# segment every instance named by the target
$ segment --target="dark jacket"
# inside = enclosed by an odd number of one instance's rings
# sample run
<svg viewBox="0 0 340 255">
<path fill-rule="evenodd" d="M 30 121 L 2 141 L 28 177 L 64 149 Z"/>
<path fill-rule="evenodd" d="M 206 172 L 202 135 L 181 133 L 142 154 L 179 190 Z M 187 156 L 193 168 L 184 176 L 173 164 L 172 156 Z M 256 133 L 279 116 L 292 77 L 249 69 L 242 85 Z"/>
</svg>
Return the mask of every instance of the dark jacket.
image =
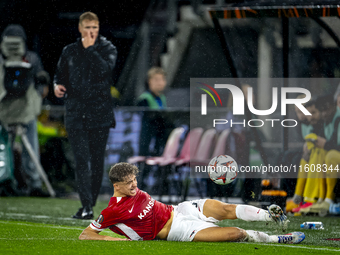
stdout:
<svg viewBox="0 0 340 255">
<path fill-rule="evenodd" d="M 63 50 L 57 66 L 54 82 L 56 84 L 64 85 L 67 89 L 65 96 L 66 115 L 65 117 L 66 127 L 79 129 L 84 128 L 94 128 L 110 126 L 114 127 L 115 123 L 112 98 L 110 92 L 111 85 L 113 85 L 113 70 L 116 62 L 117 52 L 116 47 L 104 37 L 99 35 L 94 45 L 85 49 L 82 44 L 80 38 L 76 42 L 66 46 Z"/>
</svg>

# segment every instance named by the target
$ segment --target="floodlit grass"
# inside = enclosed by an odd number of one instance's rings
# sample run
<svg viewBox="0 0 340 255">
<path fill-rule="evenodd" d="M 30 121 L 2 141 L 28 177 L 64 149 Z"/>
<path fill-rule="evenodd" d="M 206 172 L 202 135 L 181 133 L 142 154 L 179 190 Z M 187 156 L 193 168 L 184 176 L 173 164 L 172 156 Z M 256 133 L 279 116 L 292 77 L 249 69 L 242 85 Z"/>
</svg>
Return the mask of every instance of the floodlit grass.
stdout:
<svg viewBox="0 0 340 255">
<path fill-rule="evenodd" d="M 82 230 L 89 225 L 90 221 L 74 220 L 69 217 L 76 212 L 79 207 L 79 201 L 63 199 L 25 198 L 0 198 L 0 222 L 1 226 L 0 237 L 0 254 L 126 254 L 241 254 L 328 254 L 332 253 L 340 254 L 340 242 L 324 240 L 328 238 L 340 238 L 340 217 L 290 217 L 291 222 L 289 231 L 300 231 L 299 225 L 304 221 L 323 221 L 326 230 L 303 230 L 307 238 L 299 245 L 264 244 L 244 243 L 189 243 L 158 241 L 149 241 L 137 242 L 133 241 L 123 242 L 89 241 L 79 241 L 78 237 Z M 239 220 L 232 221 L 222 221 L 221 226 L 235 226 L 243 228 L 264 231 L 271 234 L 278 233 L 273 224 L 266 225 L 261 222 L 250 223 Z M 107 205 L 107 201 L 98 203 L 94 209 L 96 217 Z M 102 234 L 113 236 L 119 236 L 106 229 Z"/>
</svg>

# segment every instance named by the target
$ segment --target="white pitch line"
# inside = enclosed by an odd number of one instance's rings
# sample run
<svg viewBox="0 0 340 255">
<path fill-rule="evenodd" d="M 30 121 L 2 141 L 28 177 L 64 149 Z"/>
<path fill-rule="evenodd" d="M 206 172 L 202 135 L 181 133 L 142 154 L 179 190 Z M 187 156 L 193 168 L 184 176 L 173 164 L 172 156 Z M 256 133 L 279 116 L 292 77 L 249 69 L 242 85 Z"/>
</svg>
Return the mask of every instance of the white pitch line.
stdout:
<svg viewBox="0 0 340 255">
<path fill-rule="evenodd" d="M 34 215 L 18 213 L 6 213 L 0 212 L 0 216 L 20 217 L 27 217 L 39 219 L 51 219 L 66 220 L 77 221 L 77 219 L 74 219 L 70 217 L 69 218 L 57 217 L 52 217 L 45 215 Z M 82 222 L 91 222 L 94 220 L 82 220 Z"/>
<path fill-rule="evenodd" d="M 48 219 L 51 217 L 44 215 L 34 215 L 36 216 L 32 216 L 32 217 L 40 219 Z"/>
<path fill-rule="evenodd" d="M 27 214 L 13 213 L 6 213 L 0 212 L 1 217 L 2 216 L 7 215 L 11 216 L 24 217 L 29 216 Z"/>
<path fill-rule="evenodd" d="M 246 243 L 248 244 L 259 245 L 272 246 L 283 247 L 294 248 L 301 249 L 318 250 L 329 251 L 340 252 L 340 249 L 336 249 L 323 248 L 311 247 L 303 246 L 299 246 L 284 244 L 281 245 L 277 244 L 258 243 Z"/>
</svg>

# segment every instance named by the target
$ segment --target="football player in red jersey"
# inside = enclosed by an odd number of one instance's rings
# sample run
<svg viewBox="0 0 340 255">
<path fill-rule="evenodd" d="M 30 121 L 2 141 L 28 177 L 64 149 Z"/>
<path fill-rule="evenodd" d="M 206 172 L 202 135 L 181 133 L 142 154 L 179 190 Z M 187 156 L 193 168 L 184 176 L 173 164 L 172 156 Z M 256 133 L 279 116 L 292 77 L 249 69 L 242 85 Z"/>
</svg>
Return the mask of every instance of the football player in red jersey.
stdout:
<svg viewBox="0 0 340 255">
<path fill-rule="evenodd" d="M 256 221 L 275 222 L 285 231 L 289 222 L 279 206 L 275 205 L 269 206 L 267 211 L 250 205 L 243 205 L 229 204 L 210 199 L 203 199 L 183 202 L 176 206 L 166 205 L 155 200 L 148 194 L 138 189 L 137 186 L 136 176 L 138 173 L 138 168 L 132 164 L 124 163 L 118 163 L 113 166 L 110 171 L 109 176 L 114 188 L 114 193 L 107 208 L 103 210 L 99 217 L 94 221 L 83 231 L 79 237 L 80 240 L 110 240 L 114 241 L 135 240 L 151 240 L 156 239 L 172 241 L 244 241 L 278 243 L 298 243 L 304 240 L 305 236 L 302 232 L 294 232 L 289 234 L 277 235 L 269 235 L 265 233 L 251 230 L 245 230 L 235 227 L 220 227 L 215 224 L 219 221 L 227 219 L 241 219 L 247 221 Z M 98 233 L 107 228 L 118 234 L 126 236 L 128 239 L 117 238 L 101 235 Z"/>
</svg>

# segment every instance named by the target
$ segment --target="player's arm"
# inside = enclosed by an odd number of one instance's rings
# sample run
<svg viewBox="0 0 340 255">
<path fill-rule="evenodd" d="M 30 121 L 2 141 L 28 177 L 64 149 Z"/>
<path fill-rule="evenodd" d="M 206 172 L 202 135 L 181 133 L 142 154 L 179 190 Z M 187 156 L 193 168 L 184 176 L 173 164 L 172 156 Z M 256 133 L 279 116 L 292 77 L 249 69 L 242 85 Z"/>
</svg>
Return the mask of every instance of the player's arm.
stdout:
<svg viewBox="0 0 340 255">
<path fill-rule="evenodd" d="M 54 78 L 54 92 L 55 96 L 59 98 L 63 97 L 66 91 L 66 85 L 68 82 L 68 75 L 67 56 L 70 54 L 68 50 L 67 45 L 63 50 L 58 62 Z"/>
<path fill-rule="evenodd" d="M 92 229 L 90 226 L 83 230 L 84 231 L 80 234 L 79 239 L 80 240 L 97 240 L 114 241 L 129 241 L 129 239 L 116 238 L 108 236 L 100 235 L 100 231 L 99 231 Z"/>
</svg>

